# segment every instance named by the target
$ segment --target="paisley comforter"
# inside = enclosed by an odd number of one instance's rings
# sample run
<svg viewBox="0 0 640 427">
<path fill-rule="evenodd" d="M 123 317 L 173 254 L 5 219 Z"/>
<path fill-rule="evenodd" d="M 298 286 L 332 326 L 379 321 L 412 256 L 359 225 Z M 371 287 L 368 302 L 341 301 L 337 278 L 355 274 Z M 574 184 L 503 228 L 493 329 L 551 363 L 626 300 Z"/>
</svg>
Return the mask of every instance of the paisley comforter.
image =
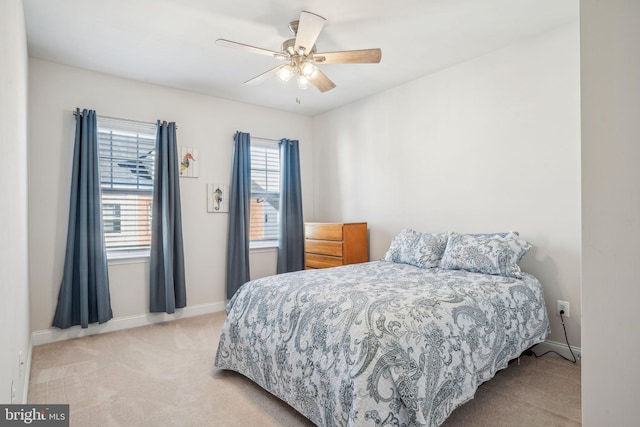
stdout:
<svg viewBox="0 0 640 427">
<path fill-rule="evenodd" d="M 335 268 L 289 273 L 248 282 L 234 295 L 227 307 L 227 318 L 222 330 L 215 362 L 216 367 L 239 372 L 280 398 L 319 426 L 436 426 L 441 424 L 456 407 L 473 398 L 477 388 L 529 347 L 544 340 L 550 330 L 541 285 L 534 277 L 525 273 L 521 279 L 467 272 L 463 270 L 422 269 L 410 265 L 380 261 Z"/>
</svg>

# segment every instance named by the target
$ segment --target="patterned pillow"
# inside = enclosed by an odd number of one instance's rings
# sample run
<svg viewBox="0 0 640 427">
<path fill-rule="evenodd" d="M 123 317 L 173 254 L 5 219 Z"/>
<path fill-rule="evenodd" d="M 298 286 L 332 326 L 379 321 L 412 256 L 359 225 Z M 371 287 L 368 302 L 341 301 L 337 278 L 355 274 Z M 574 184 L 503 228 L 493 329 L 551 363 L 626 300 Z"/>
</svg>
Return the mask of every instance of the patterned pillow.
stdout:
<svg viewBox="0 0 640 427">
<path fill-rule="evenodd" d="M 503 238 L 518 238 L 519 236 L 519 232 L 515 231 L 508 231 L 510 232 L 492 233 L 478 233 L 468 234 L 475 237 Z"/>
<path fill-rule="evenodd" d="M 477 237 L 470 235 L 463 235 L 451 233 L 439 267 L 445 269 L 463 269 L 469 271 L 518 278 L 522 278 L 521 271 L 517 263 L 532 246 L 526 241 L 514 238 Z"/>
<path fill-rule="evenodd" d="M 433 268 L 438 267 L 446 246 L 448 238 L 448 233 L 431 234 L 421 233 L 408 229 L 403 229 L 392 241 L 390 248 L 384 256 L 382 260 L 413 265 L 422 268 Z"/>
<path fill-rule="evenodd" d="M 414 254 L 416 263 L 412 264 L 422 268 L 437 268 L 445 250 L 449 236 L 449 232 L 433 234 L 422 233 L 418 239 L 416 247 L 416 251 Z"/>
</svg>

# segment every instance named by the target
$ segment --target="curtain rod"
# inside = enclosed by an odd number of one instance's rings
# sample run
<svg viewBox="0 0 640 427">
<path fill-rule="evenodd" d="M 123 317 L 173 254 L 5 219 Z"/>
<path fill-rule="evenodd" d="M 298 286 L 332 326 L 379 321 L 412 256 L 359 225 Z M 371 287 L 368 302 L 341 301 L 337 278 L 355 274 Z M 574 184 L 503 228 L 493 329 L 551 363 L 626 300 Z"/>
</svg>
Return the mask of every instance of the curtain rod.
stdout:
<svg viewBox="0 0 640 427">
<path fill-rule="evenodd" d="M 251 136 L 252 139 L 264 140 L 265 141 L 279 142 L 282 140 L 280 139 L 275 139 L 259 137 Z"/>
<path fill-rule="evenodd" d="M 148 125 L 148 124 L 152 124 L 152 122 L 147 122 L 129 119 L 120 118 L 102 115 L 97 115 L 98 117 L 107 118 L 105 119 L 119 120 L 134 123 Z M 73 111 L 73 115 L 76 116 L 82 116 L 82 112 L 78 113 L 77 111 Z M 178 129 L 178 127 L 176 124 L 176 129 Z"/>
</svg>

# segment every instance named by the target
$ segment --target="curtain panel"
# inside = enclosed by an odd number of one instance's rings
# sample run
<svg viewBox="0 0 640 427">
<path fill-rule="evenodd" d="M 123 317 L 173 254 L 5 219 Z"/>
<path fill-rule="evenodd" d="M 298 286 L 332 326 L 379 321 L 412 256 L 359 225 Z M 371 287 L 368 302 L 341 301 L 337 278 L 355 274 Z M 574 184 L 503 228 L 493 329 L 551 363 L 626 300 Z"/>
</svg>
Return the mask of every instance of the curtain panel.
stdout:
<svg viewBox="0 0 640 427">
<path fill-rule="evenodd" d="M 299 151 L 299 142 L 295 140 L 281 139 L 280 144 L 280 161 L 281 165 L 280 188 L 280 218 L 277 274 L 283 273 L 304 270 L 304 227 L 302 205 L 301 182 Z"/>
<path fill-rule="evenodd" d="M 162 122 L 158 121 L 152 206 L 151 240 L 150 261 L 150 312 L 159 312 L 174 313 L 176 308 L 184 308 L 186 304 L 186 291 L 184 258 L 179 177 L 175 123 Z"/>
<path fill-rule="evenodd" d="M 106 252 L 104 240 L 99 169 L 97 125 L 95 110 L 76 110 L 76 122 L 68 226 L 63 276 L 59 292 L 57 305 L 52 325 L 59 328 L 68 328 L 75 325 L 87 328 L 90 323 L 103 323 L 113 318 L 110 299 Z"/>
<path fill-rule="evenodd" d="M 250 134 L 237 131 L 234 137 L 234 144 L 231 183 L 229 197 L 229 222 L 227 248 L 226 278 L 227 298 L 231 299 L 237 290 L 250 279 L 249 256 L 250 230 L 251 165 Z"/>
</svg>

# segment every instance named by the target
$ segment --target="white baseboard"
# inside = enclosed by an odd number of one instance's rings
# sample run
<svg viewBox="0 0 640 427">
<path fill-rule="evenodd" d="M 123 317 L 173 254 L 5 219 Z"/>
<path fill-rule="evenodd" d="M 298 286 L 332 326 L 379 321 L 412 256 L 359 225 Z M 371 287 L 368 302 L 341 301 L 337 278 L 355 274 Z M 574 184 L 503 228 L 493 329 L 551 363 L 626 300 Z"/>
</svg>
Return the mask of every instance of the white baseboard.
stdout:
<svg viewBox="0 0 640 427">
<path fill-rule="evenodd" d="M 31 340 L 34 346 L 86 336 L 126 329 L 190 317 L 222 311 L 223 311 L 226 304 L 225 300 L 216 302 L 189 306 L 182 309 L 177 309 L 175 313 L 171 314 L 161 313 L 152 313 L 114 318 L 103 324 L 91 324 L 88 328 L 82 329 L 79 325 L 66 329 L 50 328 L 45 330 L 33 331 Z"/>
<path fill-rule="evenodd" d="M 571 353 L 568 346 L 564 343 L 561 343 L 548 340 L 536 345 L 532 348 L 535 353 L 539 355 L 540 354 L 550 350 L 555 351 L 564 356 L 570 359 L 572 359 Z M 576 358 L 577 359 L 581 359 L 581 348 L 579 347 L 571 346 L 571 349 Z"/>
</svg>

